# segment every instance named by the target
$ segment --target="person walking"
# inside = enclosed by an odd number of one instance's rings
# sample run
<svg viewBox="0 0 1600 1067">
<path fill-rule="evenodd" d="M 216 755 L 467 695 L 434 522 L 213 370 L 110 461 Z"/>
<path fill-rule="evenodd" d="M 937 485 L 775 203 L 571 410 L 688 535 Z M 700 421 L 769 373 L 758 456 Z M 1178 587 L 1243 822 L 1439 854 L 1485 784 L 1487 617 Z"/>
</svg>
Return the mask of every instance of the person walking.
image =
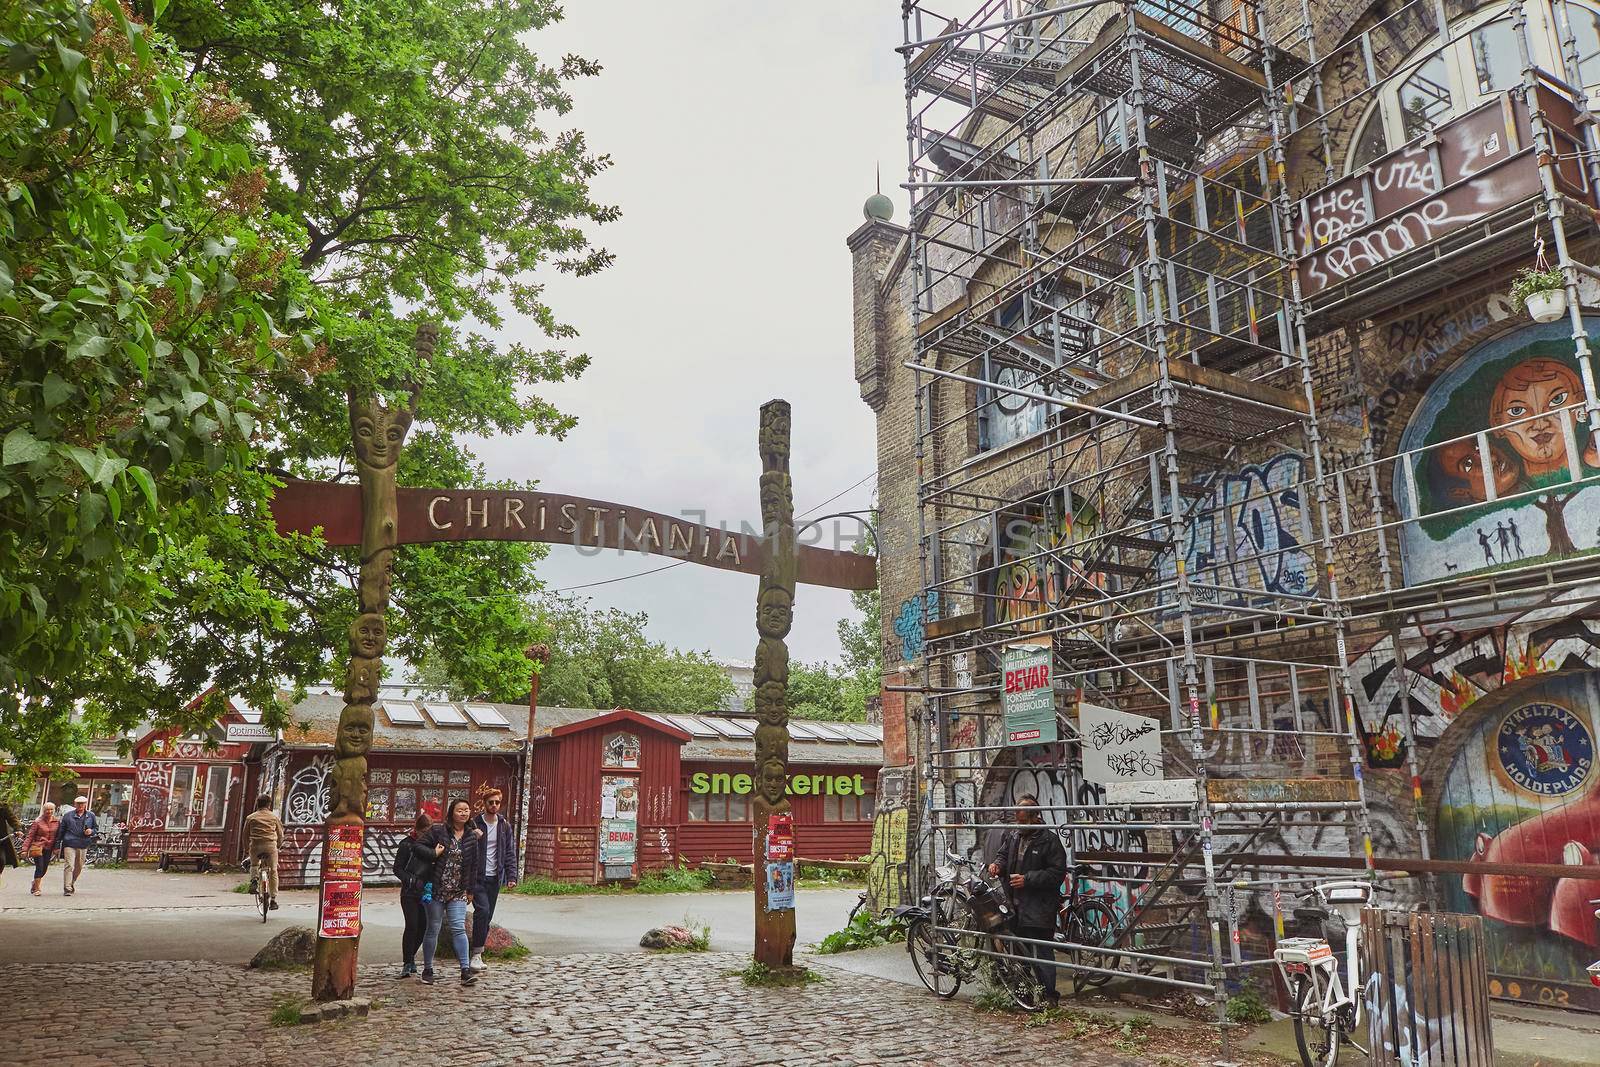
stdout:
<svg viewBox="0 0 1600 1067">
<path fill-rule="evenodd" d="M 33 821 L 24 837 L 21 848 L 23 856 L 33 860 L 35 870 L 31 890 L 33 896 L 42 896 L 41 884 L 52 858 L 61 820 L 56 815 L 56 804 L 47 801 L 38 817 Z"/>
<path fill-rule="evenodd" d="M 273 800 L 268 793 L 258 797 L 255 810 L 243 820 L 253 879 L 265 879 L 269 900 L 269 910 L 277 910 L 278 870 L 278 850 L 285 844 L 285 832 L 281 821 L 272 810 Z"/>
<path fill-rule="evenodd" d="M 464 986 L 472 985 L 478 976 L 470 968 L 470 951 L 466 923 L 467 904 L 480 886 L 479 872 L 482 868 L 480 831 L 470 825 L 473 815 L 470 802 L 463 796 L 451 800 L 446 809 L 444 823 L 431 827 L 419 841 L 423 848 L 431 850 L 434 856 L 434 877 L 431 900 L 426 903 L 428 921 L 423 943 L 424 966 L 421 977 L 423 982 L 431 984 L 434 980 L 433 960 L 440 931 L 448 919 L 452 941 L 461 970 L 461 981 Z"/>
<path fill-rule="evenodd" d="M 1005 832 L 997 860 L 989 866 L 990 873 L 1003 878 L 1015 912 L 1014 933 L 1019 937 L 1050 944 L 1046 945 L 1023 943 L 1018 948 L 1040 960 L 1033 969 L 1051 1007 L 1059 1003 L 1054 944 L 1057 918 L 1067 866 L 1065 851 L 1058 834 L 1044 827 L 1036 796 L 1025 794 L 1019 797 L 1015 816 L 1017 827 Z"/>
<path fill-rule="evenodd" d="M 420 812 L 415 819 L 412 832 L 402 839 L 395 856 L 393 872 L 400 880 L 401 890 L 400 903 L 405 925 L 402 940 L 403 967 L 397 979 L 407 979 L 417 974 L 415 956 L 423 942 L 428 921 L 424 900 L 425 895 L 431 901 L 435 864 L 434 852 L 421 843 L 433 823 L 426 812 Z"/>
<path fill-rule="evenodd" d="M 9 803 L 0 799 L 0 884 L 3 884 L 3 877 L 6 869 L 20 867 L 20 850 L 17 836 L 21 830 L 20 823 Z"/>
<path fill-rule="evenodd" d="M 75 894 L 76 884 L 82 873 L 87 851 L 97 830 L 97 819 L 88 809 L 88 797 L 79 794 L 74 801 L 74 810 L 66 813 L 60 820 L 56 844 L 63 861 L 63 885 L 64 895 L 71 896 Z"/>
<path fill-rule="evenodd" d="M 492 788 L 484 794 L 484 811 L 473 819 L 473 827 L 481 833 L 479 887 L 473 896 L 473 915 L 470 968 L 475 972 L 486 969 L 482 957 L 501 888 L 512 889 L 517 884 L 518 860 L 514 832 L 508 818 L 502 817 L 503 791 Z"/>
</svg>

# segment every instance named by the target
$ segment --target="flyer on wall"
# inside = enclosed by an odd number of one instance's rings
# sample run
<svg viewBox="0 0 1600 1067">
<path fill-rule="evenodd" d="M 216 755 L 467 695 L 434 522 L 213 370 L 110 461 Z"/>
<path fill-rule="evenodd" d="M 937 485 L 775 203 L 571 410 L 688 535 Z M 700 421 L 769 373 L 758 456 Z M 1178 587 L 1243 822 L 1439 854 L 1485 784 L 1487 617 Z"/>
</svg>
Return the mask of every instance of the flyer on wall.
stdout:
<svg viewBox="0 0 1600 1067">
<path fill-rule="evenodd" d="M 766 911 L 791 910 L 795 909 L 794 861 L 784 861 L 766 864 Z"/>
<path fill-rule="evenodd" d="M 361 923 L 361 881 L 357 879 L 349 881 L 329 881 L 323 883 L 320 910 L 319 936 L 326 938 L 355 938 L 359 936 Z"/>
</svg>

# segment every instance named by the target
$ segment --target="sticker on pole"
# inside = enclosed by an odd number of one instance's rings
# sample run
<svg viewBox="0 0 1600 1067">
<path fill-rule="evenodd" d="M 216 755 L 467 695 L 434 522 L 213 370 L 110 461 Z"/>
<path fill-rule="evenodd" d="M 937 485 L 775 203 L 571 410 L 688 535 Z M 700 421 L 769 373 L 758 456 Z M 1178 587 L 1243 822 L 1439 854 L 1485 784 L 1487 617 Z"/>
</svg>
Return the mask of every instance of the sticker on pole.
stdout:
<svg viewBox="0 0 1600 1067">
<path fill-rule="evenodd" d="M 1084 780 L 1096 784 L 1163 779 L 1163 770 L 1160 745 L 1160 723 L 1158 719 L 1130 714 L 1095 705 L 1085 703 L 1080 705 L 1079 728 L 1082 747 L 1082 766 Z"/>
<path fill-rule="evenodd" d="M 338 824 L 329 828 L 326 848 L 323 881 L 360 881 L 362 877 L 363 826 L 359 824 Z"/>
<path fill-rule="evenodd" d="M 793 910 L 795 905 L 794 864 L 792 860 L 765 864 L 766 894 L 765 906 L 767 911 Z"/>
<path fill-rule="evenodd" d="M 361 929 L 361 881 L 357 879 L 349 881 L 327 881 L 322 884 L 320 908 L 319 936 L 332 939 L 358 937 Z"/>
<path fill-rule="evenodd" d="M 1027 745 L 1052 743 L 1058 740 L 1055 695 L 1052 678 L 1051 649 L 1049 645 L 1026 644 L 1009 646 L 1003 651 L 1001 664 L 1003 680 L 1002 702 L 1007 745 Z"/>
<path fill-rule="evenodd" d="M 769 826 L 766 838 L 766 859 L 770 862 L 779 862 L 795 859 L 793 817 L 787 814 L 771 814 L 769 818 Z"/>
</svg>

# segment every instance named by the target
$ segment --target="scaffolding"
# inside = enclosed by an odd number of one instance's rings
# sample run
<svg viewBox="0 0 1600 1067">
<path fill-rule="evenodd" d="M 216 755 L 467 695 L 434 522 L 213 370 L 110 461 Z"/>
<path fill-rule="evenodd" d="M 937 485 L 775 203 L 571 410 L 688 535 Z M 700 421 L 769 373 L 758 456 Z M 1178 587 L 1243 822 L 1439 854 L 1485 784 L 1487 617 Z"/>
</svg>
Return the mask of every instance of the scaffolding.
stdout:
<svg viewBox="0 0 1600 1067">
<path fill-rule="evenodd" d="M 1120 901 L 1128 921 L 1115 946 L 1058 961 L 1070 973 L 1115 959 L 1117 972 L 1212 994 L 1222 1024 L 1227 988 L 1271 955 L 1241 946 L 1243 899 L 1265 900 L 1279 937 L 1296 891 L 1335 866 L 1328 855 L 1264 856 L 1257 843 L 1288 828 L 1357 860 L 1376 878 L 1349 643 L 1433 618 L 1502 610 L 1506 595 L 1549 595 L 1593 580 L 1595 567 L 1580 561 L 1408 588 L 1397 573 L 1399 531 L 1428 515 L 1412 479 L 1430 451 L 1469 446 L 1493 470 L 1487 434 L 1378 458 L 1359 375 L 1364 324 L 1375 312 L 1479 276 L 1548 238 L 1565 280 L 1584 399 L 1561 413 L 1574 485 L 1594 480 L 1577 461 L 1574 427 L 1600 424 L 1569 239 L 1590 227 L 1599 160 L 1565 0 L 1555 0 L 1563 76 L 1538 68 L 1521 3 L 1508 7 L 1520 61 L 1516 79 L 1468 110 L 1426 116 L 1412 140 L 1346 172 L 1340 138 L 1399 74 L 1464 39 L 1439 0 L 1416 0 L 1322 48 L 1309 4 L 1193 0 L 1064 3 L 987 0 L 962 18 L 903 3 L 908 155 L 919 543 L 925 603 L 938 606 L 921 659 L 926 833 L 966 852 L 1003 826 L 1010 801 L 996 782 L 1022 768 L 1001 727 L 1002 656 L 1009 647 L 1048 646 L 1062 715 L 1060 744 L 1026 754 L 1032 771 L 1072 787 L 1045 805 L 1087 880 Z M 1419 241 L 1410 235 L 1390 178 L 1398 152 L 1420 152 L 1432 170 L 1431 202 L 1448 204 L 1453 129 L 1505 138 L 1501 199 L 1460 227 L 1435 213 Z M 1167 784 L 1141 793 L 1082 782 L 1073 703 L 1159 719 Z M 1388 226 L 1388 244 L 1353 264 L 1348 246 L 1371 226 Z M 1346 435 L 1337 466 L 1328 457 L 1330 429 Z M 1346 587 L 1354 559 L 1363 560 L 1358 588 Z"/>
</svg>

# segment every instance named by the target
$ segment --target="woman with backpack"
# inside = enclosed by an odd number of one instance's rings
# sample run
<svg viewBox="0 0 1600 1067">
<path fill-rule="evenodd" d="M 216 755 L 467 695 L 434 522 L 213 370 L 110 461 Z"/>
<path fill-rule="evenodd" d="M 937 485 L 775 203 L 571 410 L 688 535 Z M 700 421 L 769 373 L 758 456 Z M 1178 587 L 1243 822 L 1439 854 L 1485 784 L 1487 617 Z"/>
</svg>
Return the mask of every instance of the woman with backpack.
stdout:
<svg viewBox="0 0 1600 1067">
<path fill-rule="evenodd" d="M 427 812 L 420 812 L 415 819 L 412 832 L 402 839 L 395 856 L 393 871 L 400 881 L 401 889 L 400 904 L 405 923 L 402 941 L 403 968 L 397 979 L 412 978 L 417 973 L 415 961 L 416 952 L 423 942 L 428 923 L 424 901 L 433 880 L 435 863 L 433 852 L 419 843 L 433 824 Z"/>
<path fill-rule="evenodd" d="M 432 965 L 439 933 L 448 919 L 452 941 L 461 970 L 461 982 L 465 987 L 474 984 L 477 976 L 470 968 L 470 951 L 466 923 L 467 903 L 480 887 L 482 863 L 479 855 L 481 832 L 468 826 L 473 814 L 470 802 L 463 796 L 449 801 L 443 823 L 432 827 L 418 839 L 419 846 L 434 856 L 434 876 L 430 901 L 425 902 L 428 918 L 423 944 L 424 966 L 421 976 L 423 982 L 431 984 L 435 979 Z"/>
</svg>

